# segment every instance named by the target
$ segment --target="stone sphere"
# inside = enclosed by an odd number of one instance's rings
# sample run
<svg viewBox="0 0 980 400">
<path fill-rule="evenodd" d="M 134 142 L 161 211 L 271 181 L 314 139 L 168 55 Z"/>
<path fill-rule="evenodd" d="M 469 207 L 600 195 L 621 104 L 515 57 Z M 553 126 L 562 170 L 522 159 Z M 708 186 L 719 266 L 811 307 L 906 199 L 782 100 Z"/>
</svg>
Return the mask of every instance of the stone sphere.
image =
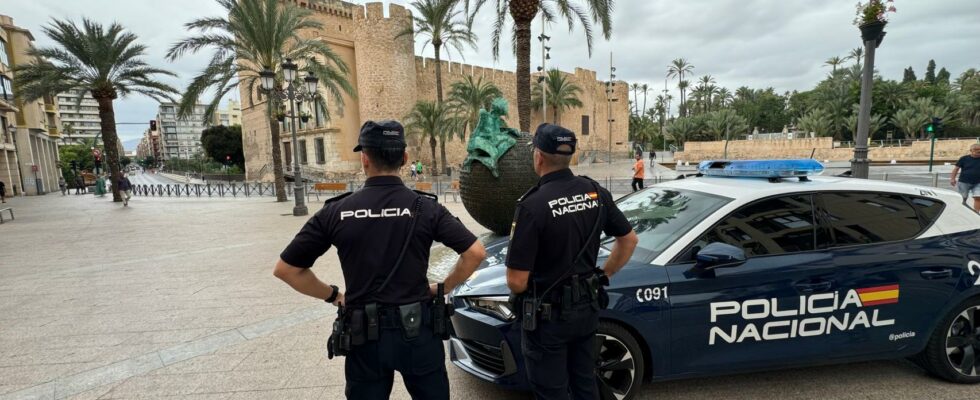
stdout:
<svg viewBox="0 0 980 400">
<path fill-rule="evenodd" d="M 494 176 L 482 163 L 475 162 L 471 164 L 469 172 L 460 171 L 460 192 L 463 204 L 468 213 L 479 223 L 499 235 L 509 235 L 517 201 L 521 196 L 537 183 L 538 179 L 533 167 L 532 147 L 525 145 L 531 141 L 531 136 L 523 132 L 516 144 L 512 147 L 498 160 L 499 178 Z"/>
</svg>

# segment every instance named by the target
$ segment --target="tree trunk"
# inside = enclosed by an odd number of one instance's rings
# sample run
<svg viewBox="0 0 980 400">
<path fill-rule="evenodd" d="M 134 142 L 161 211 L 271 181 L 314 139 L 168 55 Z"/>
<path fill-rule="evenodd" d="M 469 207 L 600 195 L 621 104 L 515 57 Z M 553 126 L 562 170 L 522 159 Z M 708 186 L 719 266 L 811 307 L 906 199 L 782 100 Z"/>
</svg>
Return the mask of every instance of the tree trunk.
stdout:
<svg viewBox="0 0 980 400">
<path fill-rule="evenodd" d="M 432 176 L 436 175 L 438 171 L 438 161 L 436 158 L 436 153 L 437 141 L 434 134 L 430 136 L 430 143 L 432 163 L 433 163 L 430 169 Z"/>
<path fill-rule="evenodd" d="M 441 40 L 435 39 L 432 42 L 434 49 L 434 53 L 436 65 L 436 95 L 437 105 L 441 106 L 443 102 L 443 94 L 442 75 L 441 68 L 440 49 L 442 44 Z"/>
<path fill-rule="evenodd" d="M 554 108 L 553 106 L 553 120 L 555 125 L 557 125 L 561 126 L 559 109 L 556 105 Z"/>
<path fill-rule="evenodd" d="M 441 136 L 439 142 L 440 146 L 440 156 L 441 162 L 444 168 L 448 165 L 446 154 L 446 145 L 445 147 L 446 138 Z M 444 171 L 440 170 L 432 175 L 441 175 Z"/>
<path fill-rule="evenodd" d="M 517 64 L 515 73 L 516 77 L 519 126 L 521 132 L 530 132 L 531 114 L 530 66 L 530 45 L 531 35 L 530 28 L 531 20 L 519 21 L 515 19 L 515 23 L 514 42 L 516 47 L 516 52 Z"/>
<path fill-rule="evenodd" d="M 644 96 L 643 109 L 640 114 L 642 116 L 643 114 L 644 116 L 647 111 L 646 105 L 647 103 L 647 92 L 644 92 Z"/>
<path fill-rule="evenodd" d="M 272 146 L 272 158 L 274 178 L 274 185 L 276 194 L 277 202 L 284 202 L 288 201 L 285 186 L 284 170 L 282 160 L 281 139 L 279 122 L 275 118 L 268 117 L 270 126 Z"/>
<path fill-rule="evenodd" d="M 120 158 L 118 150 L 118 140 L 114 115 L 113 100 L 118 96 L 113 88 L 107 90 L 93 90 L 92 95 L 98 103 L 98 108 L 100 120 L 100 124 L 104 146 L 104 155 L 103 160 L 109 169 L 113 198 L 113 202 L 122 202 L 117 183 L 121 177 L 120 172 Z"/>
</svg>

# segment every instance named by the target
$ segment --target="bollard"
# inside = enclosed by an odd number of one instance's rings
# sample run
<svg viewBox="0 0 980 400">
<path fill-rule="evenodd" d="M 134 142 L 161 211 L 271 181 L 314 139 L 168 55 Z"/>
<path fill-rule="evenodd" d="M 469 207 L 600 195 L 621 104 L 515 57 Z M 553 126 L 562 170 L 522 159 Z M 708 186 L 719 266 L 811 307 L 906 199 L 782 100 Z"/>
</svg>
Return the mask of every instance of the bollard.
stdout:
<svg viewBox="0 0 980 400">
<path fill-rule="evenodd" d="M 937 187 L 938 189 L 939 173 L 937 172 L 933 174 L 933 187 Z"/>
<path fill-rule="evenodd" d="M 883 176 L 883 180 L 887 182 L 889 180 L 888 177 L 888 173 L 884 173 Z"/>
</svg>

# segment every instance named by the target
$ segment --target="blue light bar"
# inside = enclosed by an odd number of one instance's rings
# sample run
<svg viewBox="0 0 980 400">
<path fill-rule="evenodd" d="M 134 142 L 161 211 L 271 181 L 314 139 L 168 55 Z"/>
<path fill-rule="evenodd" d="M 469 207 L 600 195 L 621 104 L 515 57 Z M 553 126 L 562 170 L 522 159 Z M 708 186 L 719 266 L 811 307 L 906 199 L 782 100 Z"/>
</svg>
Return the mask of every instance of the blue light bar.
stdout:
<svg viewBox="0 0 980 400">
<path fill-rule="evenodd" d="M 698 172 L 707 176 L 773 178 L 804 177 L 812 175 L 818 175 L 823 172 L 824 168 L 818 161 L 811 159 L 792 159 L 788 160 L 709 160 L 700 162 L 698 166 Z"/>
</svg>

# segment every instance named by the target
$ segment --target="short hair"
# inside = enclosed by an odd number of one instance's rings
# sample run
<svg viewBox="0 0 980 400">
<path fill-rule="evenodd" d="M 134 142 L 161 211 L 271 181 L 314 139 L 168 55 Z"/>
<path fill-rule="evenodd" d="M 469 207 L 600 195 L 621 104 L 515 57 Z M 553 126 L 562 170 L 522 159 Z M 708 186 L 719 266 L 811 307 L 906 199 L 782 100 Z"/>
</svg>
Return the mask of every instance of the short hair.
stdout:
<svg viewBox="0 0 980 400">
<path fill-rule="evenodd" d="M 538 149 L 537 148 L 539 154 L 545 162 L 550 166 L 561 168 L 567 168 L 570 164 L 572 156 L 571 154 L 564 155 L 560 154 L 551 154 Z M 572 150 L 571 146 L 565 144 L 557 146 L 557 150 L 563 152 L 571 152 Z"/>
<path fill-rule="evenodd" d="M 976 148 L 980 148 L 980 143 L 975 143 L 971 145 L 970 148 L 971 151 Z"/>
<path fill-rule="evenodd" d="M 383 172 L 388 172 L 395 171 L 404 165 L 405 160 L 404 156 L 405 152 L 405 148 L 370 148 L 366 147 L 361 150 L 368 158 L 373 166 L 377 169 Z"/>
</svg>

